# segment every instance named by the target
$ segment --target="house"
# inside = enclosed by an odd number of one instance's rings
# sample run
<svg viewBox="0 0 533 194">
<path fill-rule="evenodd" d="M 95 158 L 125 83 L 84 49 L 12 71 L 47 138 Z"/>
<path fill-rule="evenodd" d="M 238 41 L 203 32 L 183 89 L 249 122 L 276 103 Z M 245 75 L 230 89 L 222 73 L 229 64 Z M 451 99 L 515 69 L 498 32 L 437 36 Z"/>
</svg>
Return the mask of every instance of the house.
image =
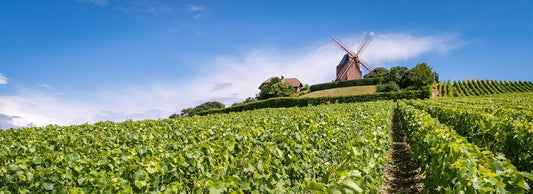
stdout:
<svg viewBox="0 0 533 194">
<path fill-rule="evenodd" d="M 284 76 L 281 76 L 281 82 L 290 84 L 295 90 L 295 92 L 299 92 L 304 86 L 303 85 L 297 78 L 284 78 Z M 266 84 L 270 83 L 272 78 L 269 78 L 260 85 L 259 88 L 260 89 Z"/>
</svg>

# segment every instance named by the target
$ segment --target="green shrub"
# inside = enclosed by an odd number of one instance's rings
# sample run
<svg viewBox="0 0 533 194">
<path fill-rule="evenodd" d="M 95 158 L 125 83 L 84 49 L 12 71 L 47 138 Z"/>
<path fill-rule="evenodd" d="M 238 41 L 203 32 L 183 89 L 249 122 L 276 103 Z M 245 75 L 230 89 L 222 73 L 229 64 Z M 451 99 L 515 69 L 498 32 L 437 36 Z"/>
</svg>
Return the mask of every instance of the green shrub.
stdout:
<svg viewBox="0 0 533 194">
<path fill-rule="evenodd" d="M 376 91 L 379 92 L 393 92 L 401 90 L 397 83 L 390 81 L 392 82 L 390 82 L 386 84 L 381 84 L 376 86 Z"/>
<path fill-rule="evenodd" d="M 335 82 L 312 85 L 310 87 L 311 92 L 322 90 L 330 89 L 332 88 L 347 87 L 356 86 L 373 85 L 377 85 L 383 82 L 384 78 L 382 77 L 379 77 L 375 78 L 359 79 L 355 80 L 339 81 Z"/>
</svg>

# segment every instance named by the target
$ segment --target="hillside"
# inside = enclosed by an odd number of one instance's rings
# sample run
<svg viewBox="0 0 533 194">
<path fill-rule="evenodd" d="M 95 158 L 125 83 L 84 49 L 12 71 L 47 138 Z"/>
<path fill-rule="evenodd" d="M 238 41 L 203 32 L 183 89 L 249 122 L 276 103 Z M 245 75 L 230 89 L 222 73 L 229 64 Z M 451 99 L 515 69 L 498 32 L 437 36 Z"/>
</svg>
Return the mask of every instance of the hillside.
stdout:
<svg viewBox="0 0 533 194">
<path fill-rule="evenodd" d="M 367 94 L 371 94 L 376 93 L 376 86 L 374 85 L 370 85 L 366 86 L 357 86 L 347 87 L 335 88 L 323 90 L 316 91 L 300 96 L 301 98 L 304 97 L 315 97 L 336 96 L 347 96 L 352 95 Z"/>
<path fill-rule="evenodd" d="M 418 90 L 402 90 L 394 92 L 375 92 L 377 86 L 373 85 L 358 85 L 359 84 L 367 84 L 373 82 L 379 82 L 379 79 L 364 79 L 360 80 L 355 80 L 318 84 L 310 87 L 317 89 L 311 93 L 299 97 L 281 97 L 235 105 L 227 108 L 213 109 L 203 111 L 195 113 L 197 115 L 204 115 L 221 113 L 238 112 L 265 108 L 298 107 L 331 103 L 349 103 L 382 100 L 419 99 L 446 97 L 475 96 L 521 92 L 533 92 L 533 82 L 529 81 L 492 81 L 488 80 L 470 81 L 455 81 L 452 83 L 434 83 L 432 87 L 422 87 Z M 357 86 L 348 86 L 355 83 Z M 374 93 L 364 94 L 366 92 L 372 92 Z"/>
<path fill-rule="evenodd" d="M 486 80 L 454 81 L 452 82 L 449 80 L 447 81 L 433 84 L 432 98 L 439 97 L 452 97 L 475 96 L 486 95 L 507 93 L 518 92 L 533 92 L 533 82 L 529 81 L 513 81 L 515 82 L 505 81 Z"/>
<path fill-rule="evenodd" d="M 274 98 L 210 112 L 207 116 L 195 116 L 161 120 L 129 121 L 120 123 L 102 122 L 91 125 L 35 127 L 0 131 L 0 193 L 90 193 L 94 192 L 131 193 L 161 192 L 168 193 L 309 193 L 317 192 L 343 193 L 459 193 L 463 191 L 467 193 L 528 193 L 533 182 L 533 143 L 533 121 L 533 100 L 533 82 L 514 82 L 471 81 L 433 85 L 433 90 L 441 91 L 443 98 L 426 99 L 430 91 L 409 91 L 355 95 L 355 92 L 375 92 L 375 86 L 360 86 L 329 89 L 313 92 L 322 97 L 292 98 Z"/>
<path fill-rule="evenodd" d="M 533 182 L 531 155 L 532 151 L 533 131 L 524 130 L 531 127 L 533 92 L 468 97 L 416 100 L 382 101 L 285 108 L 271 108 L 233 113 L 160 120 L 130 121 L 121 123 L 103 122 L 92 125 L 35 127 L 0 131 L 0 192 L 33 192 L 88 193 L 97 191 L 122 192 L 199 192 L 203 193 L 212 192 L 260 193 L 287 192 L 306 193 L 320 191 L 334 193 L 341 190 L 351 193 L 355 192 L 376 193 L 381 191 L 394 192 L 415 187 L 430 193 L 469 191 L 473 193 L 484 191 L 522 193 L 529 190 L 528 183 Z M 397 156 L 411 153 L 415 170 L 413 174 L 408 175 L 401 169 L 394 170 L 394 166 L 403 165 Z M 405 137 L 391 138 L 391 133 L 406 133 Z"/>
</svg>

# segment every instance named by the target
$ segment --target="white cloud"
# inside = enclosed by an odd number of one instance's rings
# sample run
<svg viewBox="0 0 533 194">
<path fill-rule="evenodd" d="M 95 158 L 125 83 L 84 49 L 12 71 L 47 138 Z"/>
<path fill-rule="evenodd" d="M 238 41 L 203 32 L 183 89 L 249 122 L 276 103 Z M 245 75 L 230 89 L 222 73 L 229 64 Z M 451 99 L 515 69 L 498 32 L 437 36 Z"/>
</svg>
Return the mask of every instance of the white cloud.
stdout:
<svg viewBox="0 0 533 194">
<path fill-rule="evenodd" d="M 108 0 L 76 0 L 79 2 L 90 3 L 94 4 L 98 6 L 106 6 L 110 3 L 109 2 Z"/>
<path fill-rule="evenodd" d="M 193 15 L 193 19 L 197 19 L 204 16 L 204 12 L 203 14 L 204 8 L 200 5 L 189 5 L 189 10 L 195 12 L 200 12 L 200 13 L 195 15 L 194 17 Z"/>
<path fill-rule="evenodd" d="M 15 116 L 11 116 L 3 114 L 0 114 L 0 129 L 5 129 L 14 128 L 18 127 L 12 124 L 14 118 L 15 119 L 19 117 Z"/>
<path fill-rule="evenodd" d="M 193 19 L 197 19 L 203 16 L 203 14 L 198 14 L 194 16 Z"/>
<path fill-rule="evenodd" d="M 49 89 L 54 89 L 54 87 L 50 85 L 46 84 L 37 84 L 37 86 L 43 87 Z"/>
<path fill-rule="evenodd" d="M 3 73 L 0 73 L 0 85 L 8 84 L 7 83 L 8 78 L 6 78 L 6 77 L 1 74 Z"/>
<path fill-rule="evenodd" d="M 218 100 L 228 105 L 252 96 L 259 92 L 258 87 L 264 80 L 272 76 L 296 77 L 305 84 L 313 84 L 329 82 L 335 79 L 335 67 L 345 53 L 325 39 L 304 49 L 290 51 L 258 48 L 240 56 L 218 56 L 207 63 L 201 74 L 191 79 L 187 83 L 175 84 L 157 83 L 105 89 L 61 96 L 53 95 L 28 89 L 15 96 L 0 96 L 0 114 L 10 115 L 10 121 L 12 125 L 23 126 L 32 123 L 37 125 L 56 124 L 67 125 L 97 122 L 102 120 L 121 121 L 128 119 L 148 119 L 167 118 L 170 114 L 178 112 L 182 109 L 212 100 Z M 456 38 L 449 35 L 419 36 L 398 33 L 396 34 L 376 34 L 373 41 L 369 45 L 361 57 L 372 64 L 378 64 L 409 59 L 427 53 L 439 53 L 446 52 L 457 47 Z M 350 48 L 357 48 L 364 35 L 360 35 L 343 37 L 340 39 Z"/>
<path fill-rule="evenodd" d="M 205 9 L 200 5 L 189 5 L 189 10 L 194 11 L 202 11 Z"/>
<path fill-rule="evenodd" d="M 361 58 L 374 64 L 381 64 L 400 60 L 404 60 L 415 57 L 425 53 L 432 52 L 440 53 L 441 54 L 464 45 L 462 42 L 455 42 L 455 36 L 451 35 L 439 35 L 419 37 L 406 34 L 378 34 L 363 52 Z"/>
<path fill-rule="evenodd" d="M 168 13 L 172 12 L 172 9 L 168 6 L 164 4 L 160 4 L 156 2 L 152 1 L 133 1 L 131 5 L 118 6 L 117 8 L 121 11 L 126 14 L 147 14 L 164 13 Z"/>
<path fill-rule="evenodd" d="M 30 91 L 19 96 L 0 96 L 0 114 L 10 115 L 13 116 L 10 123 L 15 126 L 22 127 L 31 124 L 39 126 L 50 124 L 55 124 L 64 125 L 90 123 L 107 120 L 114 121 L 123 121 L 127 119 L 131 119 L 138 120 L 150 118 L 163 118 L 168 117 L 170 112 L 176 112 L 177 107 L 169 104 L 165 106 L 161 103 L 157 103 L 157 100 L 164 100 L 163 96 L 151 98 L 141 91 L 128 90 L 130 91 L 117 91 L 117 93 L 110 95 L 110 91 L 103 91 L 99 93 L 86 95 L 79 98 L 71 98 L 64 96 L 56 96 L 35 91 Z M 151 107 L 160 107 L 165 108 L 165 112 Z M 131 97 L 128 95 L 139 95 L 136 97 Z M 171 103 L 168 98 L 164 102 Z M 122 95 L 118 93 L 126 92 Z"/>
</svg>

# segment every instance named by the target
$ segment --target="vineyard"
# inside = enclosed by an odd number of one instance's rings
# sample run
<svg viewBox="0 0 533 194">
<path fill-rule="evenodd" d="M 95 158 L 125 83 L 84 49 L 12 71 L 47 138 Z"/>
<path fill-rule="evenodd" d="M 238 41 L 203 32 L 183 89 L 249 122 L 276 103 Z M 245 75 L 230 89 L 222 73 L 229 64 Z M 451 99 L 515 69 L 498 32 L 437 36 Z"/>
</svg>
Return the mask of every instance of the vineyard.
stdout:
<svg viewBox="0 0 533 194">
<path fill-rule="evenodd" d="M 533 180 L 533 175 L 525 171 L 519 171 L 510 160 L 506 159 L 505 155 L 481 148 L 471 143 L 464 137 L 460 135 L 454 130 L 454 126 L 443 124 L 424 111 L 401 102 L 397 108 L 400 115 L 402 124 L 406 129 L 410 142 L 413 147 L 413 151 L 422 168 L 423 173 L 427 175 L 425 182 L 426 189 L 435 192 L 449 192 L 456 193 L 460 191 L 466 191 L 467 193 L 486 192 L 511 193 L 522 193 L 530 188 L 527 182 Z"/>
<path fill-rule="evenodd" d="M 329 190 L 377 191 L 382 181 L 383 166 L 386 151 L 389 145 L 389 129 L 393 108 L 391 101 L 355 104 L 342 104 L 301 108 L 275 109 L 264 109 L 256 111 L 157 121 L 126 122 L 117 124 L 108 122 L 91 125 L 64 127 L 55 126 L 3 131 L 0 136 L 1 147 L 0 190 L 19 192 L 42 192 L 46 191 L 75 192 L 109 191 L 138 192 L 156 191 L 163 192 L 225 191 L 248 192 L 301 192 L 305 190 Z"/>
<path fill-rule="evenodd" d="M 520 170 L 529 171 L 533 171 L 533 122 L 533 94 L 526 95 L 522 93 L 515 93 L 488 97 L 466 98 L 447 98 L 428 101 L 408 101 L 408 103 L 420 109 L 424 110 L 444 124 L 452 126 L 455 131 L 462 136 L 467 137 L 469 141 L 484 149 L 499 153 L 504 153 Z"/>
<path fill-rule="evenodd" d="M 72 193 L 106 192 L 115 193 L 150 192 L 173 193 L 301 193 L 319 192 L 334 193 L 377 193 L 382 191 L 382 185 L 386 182 L 385 167 L 388 161 L 388 151 L 391 146 L 391 124 L 394 118 L 405 132 L 407 141 L 411 146 L 413 160 L 420 166 L 425 190 L 431 193 L 457 193 L 463 191 L 467 193 L 520 193 L 531 192 L 530 186 L 533 182 L 532 154 L 533 148 L 533 92 L 466 97 L 417 100 L 381 101 L 284 108 L 269 108 L 249 111 L 161 120 L 129 121 L 120 123 L 102 122 L 91 125 L 37 127 L 0 131 L 0 193 L 34 193 L 49 192 Z M 527 91 L 531 86 L 530 82 L 519 82 L 494 84 L 490 82 L 476 82 L 476 88 L 494 86 L 490 91 L 504 91 L 506 84 Z M 449 94 L 460 93 L 453 88 Z"/>
<path fill-rule="evenodd" d="M 448 81 L 441 82 L 433 85 L 433 88 L 438 91 L 438 97 L 454 97 L 475 96 L 497 94 L 517 92 L 533 92 L 533 82 L 529 81 L 515 81 L 517 82 L 501 81 L 488 80 L 452 81 L 454 82 Z"/>
</svg>

